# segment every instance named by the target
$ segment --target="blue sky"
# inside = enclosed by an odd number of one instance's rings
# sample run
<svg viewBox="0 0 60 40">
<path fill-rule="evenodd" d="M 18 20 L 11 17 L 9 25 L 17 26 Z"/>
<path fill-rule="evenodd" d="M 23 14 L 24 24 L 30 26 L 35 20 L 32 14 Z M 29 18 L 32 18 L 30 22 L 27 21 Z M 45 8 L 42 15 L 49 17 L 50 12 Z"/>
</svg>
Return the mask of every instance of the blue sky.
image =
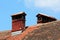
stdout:
<svg viewBox="0 0 60 40">
<path fill-rule="evenodd" d="M 35 25 L 37 20 L 36 19 L 36 15 L 39 13 L 48 14 L 46 15 L 52 16 L 58 19 L 59 21 L 60 17 L 60 0 L 0 0 L 0 31 L 9 30 L 11 30 L 12 26 L 12 22 L 11 15 L 16 13 L 19 12 L 23 11 L 27 14 L 26 17 L 26 26 Z"/>
</svg>

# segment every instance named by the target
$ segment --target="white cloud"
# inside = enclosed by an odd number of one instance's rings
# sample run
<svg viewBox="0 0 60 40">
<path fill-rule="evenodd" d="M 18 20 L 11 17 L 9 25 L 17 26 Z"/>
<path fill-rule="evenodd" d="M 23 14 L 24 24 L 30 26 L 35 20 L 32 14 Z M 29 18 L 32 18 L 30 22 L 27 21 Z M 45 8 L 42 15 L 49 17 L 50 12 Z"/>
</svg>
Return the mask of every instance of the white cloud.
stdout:
<svg viewBox="0 0 60 40">
<path fill-rule="evenodd" d="M 34 0 L 24 0 L 25 4 L 26 7 L 29 8 L 33 6 L 34 4 Z"/>
<path fill-rule="evenodd" d="M 33 7 L 32 6 L 39 8 L 48 8 L 53 10 L 54 11 L 60 11 L 60 0 L 25 0 L 25 5 L 29 7 Z"/>
<path fill-rule="evenodd" d="M 56 6 L 58 4 L 59 0 L 35 0 L 35 6 L 42 7 L 49 7 Z"/>
<path fill-rule="evenodd" d="M 48 8 L 50 8 L 55 11 L 59 11 L 60 9 L 60 0 L 36 0 L 34 1 L 35 3 L 34 2 L 35 7 L 37 7 Z"/>
</svg>

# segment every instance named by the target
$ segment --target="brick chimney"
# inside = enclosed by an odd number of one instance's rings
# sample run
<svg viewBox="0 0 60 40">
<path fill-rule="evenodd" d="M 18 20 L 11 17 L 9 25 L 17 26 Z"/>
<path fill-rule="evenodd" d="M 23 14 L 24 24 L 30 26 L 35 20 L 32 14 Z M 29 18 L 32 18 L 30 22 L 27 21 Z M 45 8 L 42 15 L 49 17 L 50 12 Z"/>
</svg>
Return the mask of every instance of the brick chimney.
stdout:
<svg viewBox="0 0 60 40">
<path fill-rule="evenodd" d="M 11 16 L 12 18 L 12 32 L 18 31 L 22 30 L 23 32 L 25 28 L 25 16 L 26 16 L 25 12 L 20 12 Z"/>
<path fill-rule="evenodd" d="M 42 14 L 38 14 L 36 15 L 37 19 L 37 24 L 40 23 L 45 23 L 53 21 L 56 21 L 57 19 L 53 17 Z"/>
</svg>

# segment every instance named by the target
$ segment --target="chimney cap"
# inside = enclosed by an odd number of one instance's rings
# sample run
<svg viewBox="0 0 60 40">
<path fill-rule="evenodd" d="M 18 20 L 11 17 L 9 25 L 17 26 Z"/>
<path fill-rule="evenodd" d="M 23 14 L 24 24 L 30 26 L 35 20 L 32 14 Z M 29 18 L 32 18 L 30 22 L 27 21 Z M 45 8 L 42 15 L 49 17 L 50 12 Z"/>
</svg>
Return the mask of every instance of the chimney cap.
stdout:
<svg viewBox="0 0 60 40">
<path fill-rule="evenodd" d="M 37 17 L 41 16 L 39 15 L 51 18 L 56 20 L 56 18 L 52 16 L 48 16 L 47 14 L 39 13 L 35 16 Z"/>
<path fill-rule="evenodd" d="M 23 14 L 26 15 L 25 12 L 19 12 L 10 16 L 15 16 Z"/>
</svg>

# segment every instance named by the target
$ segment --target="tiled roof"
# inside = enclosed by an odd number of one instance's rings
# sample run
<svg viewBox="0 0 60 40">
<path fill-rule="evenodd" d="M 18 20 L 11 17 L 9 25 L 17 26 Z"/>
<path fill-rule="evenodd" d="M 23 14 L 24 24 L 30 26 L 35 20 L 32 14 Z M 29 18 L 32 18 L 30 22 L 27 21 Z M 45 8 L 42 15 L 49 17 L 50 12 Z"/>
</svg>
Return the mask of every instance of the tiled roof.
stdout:
<svg viewBox="0 0 60 40">
<path fill-rule="evenodd" d="M 22 40 L 25 36 L 34 30 L 38 28 L 34 26 L 30 26 L 32 27 L 28 27 L 22 34 L 15 36 L 8 38 L 8 40 L 12 40 L 13 37 L 13 40 Z M 18 38 L 19 39 L 17 39 L 17 38 Z"/>
<path fill-rule="evenodd" d="M 56 21 L 47 23 L 40 24 L 36 24 L 38 25 L 28 27 L 21 35 L 12 36 L 7 39 L 8 40 L 60 40 L 60 21 Z"/>
<path fill-rule="evenodd" d="M 11 36 L 11 31 L 9 30 L 5 30 L 7 31 L 3 31 L 1 32 L 0 30 L 0 40 L 4 40 Z"/>
</svg>

